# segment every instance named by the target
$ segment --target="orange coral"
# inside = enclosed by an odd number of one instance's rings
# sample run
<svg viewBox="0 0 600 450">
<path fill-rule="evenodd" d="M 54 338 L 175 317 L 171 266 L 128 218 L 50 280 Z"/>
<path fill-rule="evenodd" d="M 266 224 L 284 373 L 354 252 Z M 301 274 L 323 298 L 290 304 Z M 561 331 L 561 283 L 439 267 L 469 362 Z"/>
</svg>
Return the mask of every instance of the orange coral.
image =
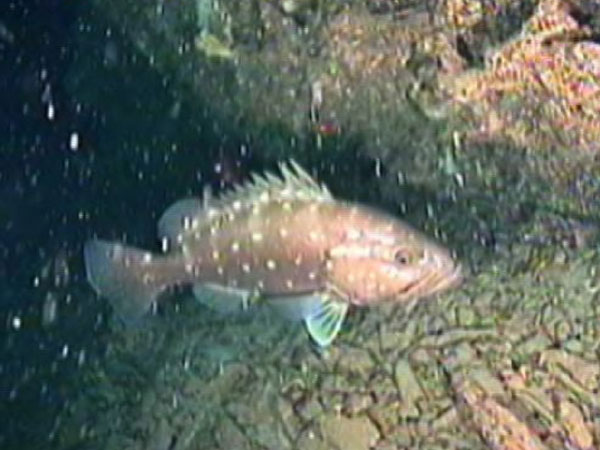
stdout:
<svg viewBox="0 0 600 450">
<path fill-rule="evenodd" d="M 538 146 L 574 146 L 589 150 L 600 150 L 600 45 L 590 41 L 580 40 L 590 36 L 590 29 L 579 25 L 572 15 L 574 6 L 569 2 L 562 0 L 549 0 L 540 2 L 534 14 L 524 25 L 522 31 L 516 38 L 490 54 L 486 59 L 486 69 L 482 71 L 470 71 L 452 80 L 445 80 L 451 98 L 462 104 L 478 103 L 477 108 L 480 113 L 481 127 L 478 137 L 489 138 L 508 138 L 521 145 Z M 503 125 L 491 128 L 485 126 L 489 114 L 493 115 L 495 122 L 499 117 Z M 508 107 L 505 99 L 511 100 Z"/>
</svg>

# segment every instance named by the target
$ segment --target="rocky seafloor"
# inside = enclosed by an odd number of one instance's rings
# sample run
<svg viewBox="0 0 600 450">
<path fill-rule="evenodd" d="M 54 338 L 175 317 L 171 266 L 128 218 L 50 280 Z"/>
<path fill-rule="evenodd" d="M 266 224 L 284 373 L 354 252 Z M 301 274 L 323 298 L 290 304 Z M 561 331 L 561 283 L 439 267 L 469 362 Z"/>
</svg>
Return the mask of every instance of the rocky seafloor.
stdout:
<svg viewBox="0 0 600 450">
<path fill-rule="evenodd" d="M 598 74 L 595 67 L 578 65 L 573 48 L 596 52 L 594 2 L 497 2 L 499 10 L 486 11 L 487 2 L 374 2 L 233 1 L 181 3 L 155 0 L 126 4 L 116 1 L 96 2 L 156 71 L 168 77 L 176 95 L 169 117 L 176 122 L 180 105 L 201 104 L 221 127 L 246 136 L 260 160 L 270 161 L 294 156 L 329 185 L 336 196 L 375 204 L 399 214 L 456 250 L 469 273 L 463 285 L 455 291 L 410 305 L 390 305 L 353 312 L 333 346 L 323 354 L 315 352 L 303 330 L 261 314 L 230 318 L 216 316 L 183 294 L 170 299 L 139 328 L 126 328 L 115 322 L 99 336 L 107 352 L 81 368 L 76 382 L 64 389 L 70 401 L 57 417 L 53 441 L 59 448 L 150 449 L 592 449 L 600 447 L 600 258 L 597 236 L 600 189 L 595 120 Z M 72 89 L 82 98 L 94 98 L 93 86 L 82 86 L 85 70 L 73 74 Z M 538 24 L 535 13 L 547 7 L 555 20 Z M 541 67 L 558 66 L 562 71 L 536 79 Z M 587 87 L 585 100 L 578 101 L 572 92 Z M 90 289 L 71 294 L 92 299 Z M 566 56 L 553 64 L 549 54 Z M 580 85 L 569 83 L 572 74 Z"/>
<path fill-rule="evenodd" d="M 382 307 L 352 316 L 335 345 L 320 357 L 314 353 L 300 327 L 289 328 L 264 316 L 233 320 L 216 319 L 192 301 L 183 301 L 179 309 L 154 318 L 142 331 L 116 331 L 110 338 L 110 351 L 105 360 L 84 372 L 82 395 L 64 413 L 60 434 L 61 448 L 77 448 L 85 442 L 92 448 L 165 449 L 385 449 L 408 448 L 472 449 L 481 448 L 526 449 L 596 449 L 600 439 L 599 290 L 597 250 L 580 251 L 576 256 L 563 256 L 538 266 L 524 246 L 503 256 L 466 282 L 460 291 L 410 307 Z"/>
</svg>

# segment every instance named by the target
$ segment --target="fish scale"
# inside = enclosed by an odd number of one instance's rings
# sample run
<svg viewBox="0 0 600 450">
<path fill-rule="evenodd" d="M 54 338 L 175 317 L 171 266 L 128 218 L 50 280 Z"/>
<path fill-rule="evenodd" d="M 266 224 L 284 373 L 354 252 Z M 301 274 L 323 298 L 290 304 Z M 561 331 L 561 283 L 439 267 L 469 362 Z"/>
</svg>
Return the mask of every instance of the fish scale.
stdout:
<svg viewBox="0 0 600 450">
<path fill-rule="evenodd" d="M 118 243 L 95 239 L 85 243 L 84 252 L 88 280 L 97 293 L 109 300 L 118 314 L 126 320 L 138 320 L 165 289 L 178 285 L 192 285 L 195 296 L 210 307 L 228 313 L 248 307 L 250 299 L 259 297 L 283 316 L 304 321 L 310 336 L 321 346 L 329 345 L 338 333 L 350 305 L 370 305 L 385 301 L 401 301 L 428 296 L 457 285 L 461 279 L 461 268 L 447 250 L 396 218 L 362 205 L 336 200 L 325 186 L 317 182 L 297 164 L 292 161 L 279 166 L 281 176 L 252 174 L 250 182 L 235 187 L 217 198 L 188 198 L 177 201 L 167 209 L 158 222 L 159 239 L 169 244 L 163 254 L 155 254 Z"/>
</svg>

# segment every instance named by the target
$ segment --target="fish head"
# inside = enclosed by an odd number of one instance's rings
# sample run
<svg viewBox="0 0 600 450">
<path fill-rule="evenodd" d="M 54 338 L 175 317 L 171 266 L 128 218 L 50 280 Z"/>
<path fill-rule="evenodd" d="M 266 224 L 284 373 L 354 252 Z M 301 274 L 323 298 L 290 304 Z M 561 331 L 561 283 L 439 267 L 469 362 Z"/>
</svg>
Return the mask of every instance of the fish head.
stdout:
<svg viewBox="0 0 600 450">
<path fill-rule="evenodd" d="M 327 267 L 328 280 L 331 286 L 355 304 L 363 305 L 388 300 L 401 300 L 428 296 L 446 290 L 459 284 L 462 280 L 461 267 L 455 260 L 447 249 L 424 236 L 403 223 L 396 221 L 391 225 L 375 228 L 351 228 L 346 233 L 346 239 L 338 245 L 330 249 L 327 255 Z"/>
</svg>

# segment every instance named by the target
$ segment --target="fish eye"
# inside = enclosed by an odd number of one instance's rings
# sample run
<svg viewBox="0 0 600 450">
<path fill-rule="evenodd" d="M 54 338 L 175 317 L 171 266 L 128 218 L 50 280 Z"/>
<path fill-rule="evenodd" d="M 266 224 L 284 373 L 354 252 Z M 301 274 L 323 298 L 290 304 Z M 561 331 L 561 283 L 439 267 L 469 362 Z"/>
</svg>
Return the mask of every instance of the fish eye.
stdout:
<svg viewBox="0 0 600 450">
<path fill-rule="evenodd" d="M 394 261 L 399 264 L 402 265 L 408 264 L 410 261 L 410 256 L 409 254 L 406 250 L 402 249 L 395 252 L 394 257 Z"/>
</svg>

